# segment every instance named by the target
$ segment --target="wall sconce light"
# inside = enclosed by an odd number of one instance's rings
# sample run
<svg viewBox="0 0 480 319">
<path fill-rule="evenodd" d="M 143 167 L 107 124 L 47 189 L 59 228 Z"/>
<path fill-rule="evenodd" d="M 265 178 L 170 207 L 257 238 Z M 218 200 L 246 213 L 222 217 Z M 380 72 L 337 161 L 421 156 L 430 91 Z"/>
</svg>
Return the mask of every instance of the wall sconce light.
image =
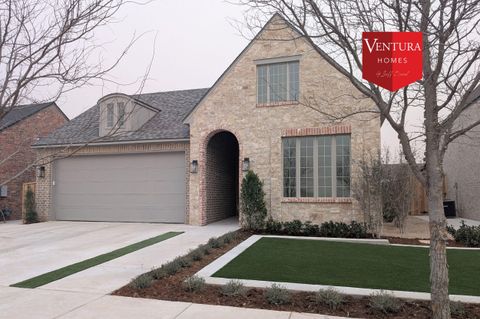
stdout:
<svg viewBox="0 0 480 319">
<path fill-rule="evenodd" d="M 198 161 L 196 160 L 192 160 L 190 168 L 190 172 L 193 173 L 197 173 L 198 171 Z"/>
<path fill-rule="evenodd" d="M 45 166 L 37 166 L 37 176 L 40 178 L 44 178 L 45 176 Z"/>
<path fill-rule="evenodd" d="M 250 162 L 249 158 L 244 158 L 242 164 L 242 171 L 245 171 L 243 172 L 249 171 L 250 167 Z"/>
</svg>

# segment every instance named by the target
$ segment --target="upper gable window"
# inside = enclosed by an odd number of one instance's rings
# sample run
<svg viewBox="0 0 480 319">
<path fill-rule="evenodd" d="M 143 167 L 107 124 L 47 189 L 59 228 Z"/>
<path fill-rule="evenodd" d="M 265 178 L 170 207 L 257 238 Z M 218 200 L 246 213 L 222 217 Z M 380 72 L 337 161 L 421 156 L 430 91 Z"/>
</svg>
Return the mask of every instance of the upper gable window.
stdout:
<svg viewBox="0 0 480 319">
<path fill-rule="evenodd" d="M 114 105 L 113 103 L 109 103 L 108 105 L 107 103 L 107 127 L 109 128 L 113 127 L 114 121 Z"/>
<path fill-rule="evenodd" d="M 117 102 L 118 112 L 118 119 L 120 129 L 125 127 L 125 103 L 123 102 L 119 102 L 118 104 Z"/>
<path fill-rule="evenodd" d="M 263 104 L 293 101 L 298 101 L 299 93 L 299 61 L 288 61 L 279 63 L 261 64 L 257 65 L 257 104 Z"/>
</svg>

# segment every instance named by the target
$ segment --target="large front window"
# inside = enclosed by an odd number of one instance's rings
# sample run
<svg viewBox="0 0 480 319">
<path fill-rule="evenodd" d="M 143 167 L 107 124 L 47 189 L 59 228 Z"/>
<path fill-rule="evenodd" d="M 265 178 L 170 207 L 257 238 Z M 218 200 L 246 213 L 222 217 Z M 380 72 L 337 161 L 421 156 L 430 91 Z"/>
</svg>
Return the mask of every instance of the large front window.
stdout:
<svg viewBox="0 0 480 319">
<path fill-rule="evenodd" d="M 291 61 L 289 62 L 267 64 L 262 64 L 257 66 L 257 103 L 261 104 L 282 102 L 289 101 L 298 101 L 299 89 L 299 61 Z"/>
<path fill-rule="evenodd" d="M 283 197 L 350 197 L 350 135 L 327 135 L 325 136 L 291 137 L 283 139 Z"/>
</svg>

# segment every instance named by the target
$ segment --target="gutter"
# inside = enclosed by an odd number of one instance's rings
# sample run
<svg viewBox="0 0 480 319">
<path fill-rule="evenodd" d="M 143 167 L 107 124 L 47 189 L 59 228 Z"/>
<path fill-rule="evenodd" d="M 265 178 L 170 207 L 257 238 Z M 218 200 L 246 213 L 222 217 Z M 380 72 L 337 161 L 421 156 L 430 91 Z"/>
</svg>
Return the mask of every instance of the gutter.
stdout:
<svg viewBox="0 0 480 319">
<path fill-rule="evenodd" d="M 157 140 L 143 140 L 127 141 L 105 142 L 92 142 L 64 144 L 57 144 L 35 145 L 31 145 L 31 148 L 38 149 L 54 148 L 63 147 L 70 147 L 93 146 L 101 146 L 118 145 L 141 144 L 160 143 L 189 142 L 189 139 L 159 139 Z"/>
</svg>

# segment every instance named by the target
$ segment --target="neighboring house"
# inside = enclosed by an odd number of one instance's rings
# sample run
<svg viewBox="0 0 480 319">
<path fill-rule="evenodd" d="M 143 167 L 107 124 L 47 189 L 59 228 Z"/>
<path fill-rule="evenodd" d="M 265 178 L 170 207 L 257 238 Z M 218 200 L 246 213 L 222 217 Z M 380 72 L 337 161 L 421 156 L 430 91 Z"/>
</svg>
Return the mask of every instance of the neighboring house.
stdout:
<svg viewBox="0 0 480 319">
<path fill-rule="evenodd" d="M 449 145 L 444 157 L 444 172 L 446 176 L 447 190 L 447 199 L 454 200 L 456 204 L 457 215 L 461 217 L 480 220 L 480 126 L 477 126 L 466 134 L 456 139 Z M 469 106 L 463 114 L 456 121 L 454 128 L 461 128 L 480 120 L 480 87 L 478 86 L 472 94 Z"/>
<path fill-rule="evenodd" d="M 8 208 L 12 210 L 12 214 L 11 219 L 20 219 L 22 215 L 22 184 L 29 182 L 35 182 L 35 167 L 28 168 L 35 162 L 36 155 L 30 146 L 40 137 L 45 136 L 66 123 L 68 119 L 55 103 L 43 103 L 41 104 L 36 104 L 17 106 L 7 113 L 0 121 L 0 184 L 9 181 L 1 186 L 2 190 L 0 198 L 0 209 Z"/>
<path fill-rule="evenodd" d="M 360 220 L 363 216 L 350 191 L 350 185 L 355 181 L 356 163 L 367 154 L 380 154 L 380 119 L 370 112 L 351 116 L 334 123 L 324 113 L 347 114 L 361 110 L 374 110 L 373 102 L 361 95 L 347 79 L 331 65 L 279 15 L 275 15 L 232 63 L 211 88 L 135 95 L 113 94 L 101 98 L 96 105 L 44 139 L 34 144 L 40 157 L 52 154 L 58 157 L 54 162 L 45 164 L 45 177 L 37 177 L 37 209 L 44 219 L 159 222 L 187 223 L 202 225 L 238 214 L 240 184 L 246 170 L 253 169 L 264 183 L 265 199 L 270 216 L 280 220 L 309 220 L 317 223 L 330 220 L 343 221 Z M 75 155 L 61 158 L 69 152 L 62 151 L 68 144 Z"/>
</svg>

